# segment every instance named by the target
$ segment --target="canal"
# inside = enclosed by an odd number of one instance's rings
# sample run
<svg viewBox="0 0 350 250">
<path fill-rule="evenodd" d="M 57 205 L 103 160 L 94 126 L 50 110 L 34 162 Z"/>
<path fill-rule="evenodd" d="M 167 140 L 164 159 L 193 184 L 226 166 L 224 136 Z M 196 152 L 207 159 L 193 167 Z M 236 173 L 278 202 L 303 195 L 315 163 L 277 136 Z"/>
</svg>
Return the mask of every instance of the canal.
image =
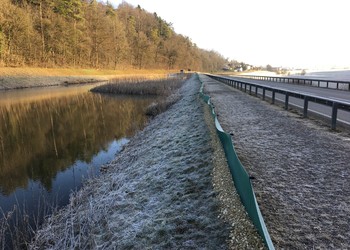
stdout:
<svg viewBox="0 0 350 250">
<path fill-rule="evenodd" d="M 31 226 L 35 227 L 41 222 L 43 217 L 51 213 L 52 211 L 67 204 L 71 193 L 81 187 L 84 179 L 99 175 L 101 165 L 113 159 L 116 155 L 134 134 L 145 126 L 147 119 L 145 115 L 145 108 L 155 99 L 150 97 L 116 96 L 96 94 L 88 91 L 94 85 L 83 85 L 85 86 L 43 88 L 0 92 L 0 220 L 2 220 L 2 231 L 6 224 L 16 222 L 18 227 L 24 217 L 29 218 Z M 0 236 L 0 241 L 4 240 L 5 236 Z"/>
</svg>

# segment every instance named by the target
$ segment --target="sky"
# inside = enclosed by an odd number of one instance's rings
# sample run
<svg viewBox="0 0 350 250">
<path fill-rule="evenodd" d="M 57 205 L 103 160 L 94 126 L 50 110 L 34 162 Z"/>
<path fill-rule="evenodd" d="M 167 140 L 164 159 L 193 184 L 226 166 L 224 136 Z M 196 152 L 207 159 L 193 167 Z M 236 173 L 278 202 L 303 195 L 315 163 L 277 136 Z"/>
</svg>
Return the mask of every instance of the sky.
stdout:
<svg viewBox="0 0 350 250">
<path fill-rule="evenodd" d="M 350 2 L 346 0 L 219 0 L 212 1 L 204 0 L 126 0 L 126 2 L 135 6 L 139 5 L 148 12 L 156 13 L 167 22 L 171 22 L 176 33 L 189 37 L 198 47 L 208 50 L 215 50 L 227 58 L 240 61 L 257 66 L 265 66 L 269 64 L 275 67 L 313 68 L 350 67 L 350 17 L 349 10 Z M 116 7 L 120 4 L 123 0 L 108 0 Z"/>
</svg>

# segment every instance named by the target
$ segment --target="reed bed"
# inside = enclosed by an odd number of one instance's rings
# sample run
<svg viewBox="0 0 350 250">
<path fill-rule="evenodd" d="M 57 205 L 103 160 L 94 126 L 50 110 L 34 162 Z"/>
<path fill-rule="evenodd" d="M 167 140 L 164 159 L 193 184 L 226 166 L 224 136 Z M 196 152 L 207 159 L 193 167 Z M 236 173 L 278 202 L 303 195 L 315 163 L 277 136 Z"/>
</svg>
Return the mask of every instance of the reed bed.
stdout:
<svg viewBox="0 0 350 250">
<path fill-rule="evenodd" d="M 152 104 L 148 106 L 146 110 L 146 114 L 153 117 L 163 112 L 179 100 L 180 96 L 176 92 L 182 85 L 190 76 L 189 75 L 178 77 L 178 76 L 160 79 L 138 78 L 128 78 L 120 79 L 120 78 L 111 80 L 106 84 L 95 87 L 91 91 L 93 92 L 124 95 L 156 96 L 162 98 L 155 98 L 155 100 Z"/>
<path fill-rule="evenodd" d="M 94 88 L 90 91 L 94 92 L 127 95 L 148 95 L 165 96 L 169 96 L 172 92 L 180 87 L 184 83 L 183 78 L 174 77 L 174 78 L 153 79 L 141 78 L 131 78 L 115 79 L 108 81 L 108 83 Z"/>
</svg>

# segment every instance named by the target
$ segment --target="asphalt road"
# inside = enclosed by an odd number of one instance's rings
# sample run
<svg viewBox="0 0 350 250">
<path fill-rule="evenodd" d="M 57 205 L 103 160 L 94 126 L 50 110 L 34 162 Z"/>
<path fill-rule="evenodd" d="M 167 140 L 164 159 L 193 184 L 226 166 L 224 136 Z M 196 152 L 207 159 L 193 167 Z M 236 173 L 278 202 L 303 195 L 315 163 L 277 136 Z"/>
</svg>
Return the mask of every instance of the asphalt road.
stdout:
<svg viewBox="0 0 350 250">
<path fill-rule="evenodd" d="M 350 91 L 324 88 L 303 85 L 283 83 L 243 78 L 239 77 L 229 77 L 235 80 L 258 84 L 262 86 L 274 87 L 291 91 L 301 92 L 307 94 L 311 95 L 315 95 L 321 97 L 334 99 L 343 102 L 350 102 Z M 309 102 L 308 111 L 309 112 L 320 115 L 327 118 L 331 119 L 332 110 L 330 106 Z M 350 112 L 342 110 L 338 110 L 337 122 L 350 126 Z M 289 97 L 289 105 L 302 109 L 303 109 L 303 101 L 304 100 L 292 97 Z M 276 100 L 284 102 L 285 98 L 284 94 L 276 94 Z M 266 91 L 266 96 L 271 98 L 271 92 Z M 262 95 L 262 90 L 259 90 L 258 93 Z M 252 92 L 255 93 L 255 88 L 253 88 Z"/>
<path fill-rule="evenodd" d="M 241 91 L 235 90 L 214 80 L 202 77 L 205 94 L 210 96 L 222 128 L 231 134 L 236 152 L 241 162 L 244 166 L 249 176 L 253 176 L 252 183 L 260 209 L 273 243 L 276 249 L 350 249 L 350 181 L 350 142 L 348 133 L 336 133 L 323 126 L 318 126 L 306 119 L 298 119 L 294 116 L 257 98 L 253 98 Z"/>
</svg>

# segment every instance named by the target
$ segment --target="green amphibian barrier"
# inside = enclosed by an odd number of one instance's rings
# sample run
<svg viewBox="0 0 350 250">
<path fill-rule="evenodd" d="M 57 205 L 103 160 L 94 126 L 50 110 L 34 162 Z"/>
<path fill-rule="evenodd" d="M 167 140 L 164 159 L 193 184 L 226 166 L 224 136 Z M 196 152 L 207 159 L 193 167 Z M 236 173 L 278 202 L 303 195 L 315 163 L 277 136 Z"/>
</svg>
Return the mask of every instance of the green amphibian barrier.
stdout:
<svg viewBox="0 0 350 250">
<path fill-rule="evenodd" d="M 253 223 L 258 231 L 260 235 L 263 239 L 268 249 L 275 249 L 272 242 L 259 208 L 256 199 L 251 183 L 249 176 L 245 169 L 238 158 L 231 140 L 231 136 L 224 131 L 221 126 L 217 118 L 216 114 L 212 105 L 210 101 L 210 97 L 203 94 L 203 83 L 197 74 L 198 79 L 201 83 L 200 94 L 203 99 L 209 106 L 214 119 L 217 132 L 223 146 L 224 150 L 230 170 L 236 189 L 247 212 Z"/>
</svg>

